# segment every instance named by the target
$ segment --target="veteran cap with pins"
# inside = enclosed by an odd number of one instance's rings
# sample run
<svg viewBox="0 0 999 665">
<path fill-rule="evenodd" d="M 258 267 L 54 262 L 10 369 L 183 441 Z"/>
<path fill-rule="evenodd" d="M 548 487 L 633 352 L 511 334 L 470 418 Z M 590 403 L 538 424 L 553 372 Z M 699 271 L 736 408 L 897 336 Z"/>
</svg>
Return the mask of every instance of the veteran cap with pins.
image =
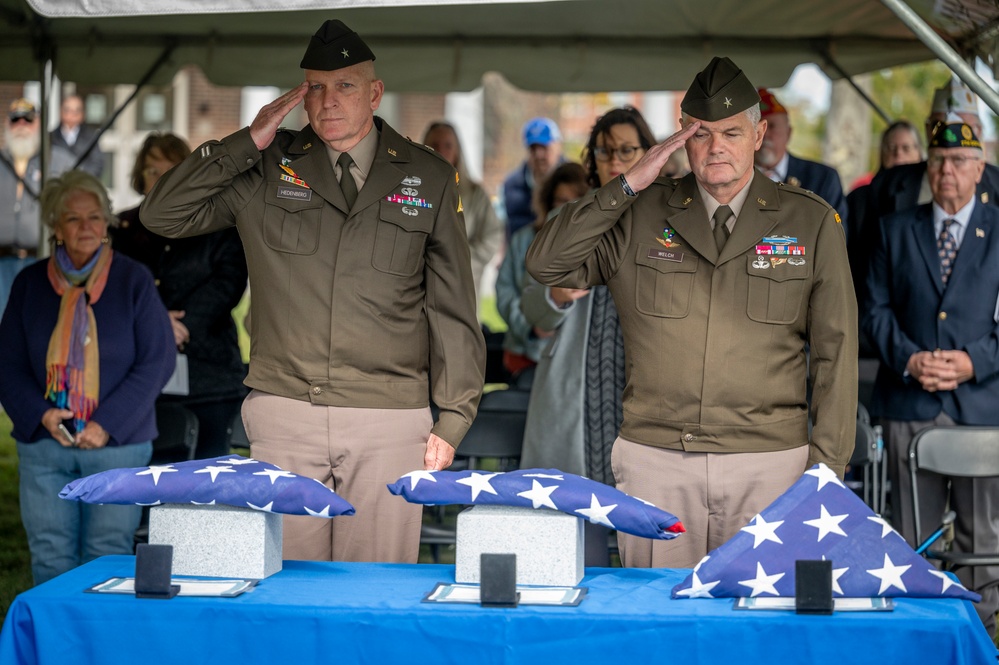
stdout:
<svg viewBox="0 0 999 665">
<path fill-rule="evenodd" d="M 20 98 L 14 100 L 10 105 L 8 115 L 9 120 L 12 121 L 23 119 L 29 122 L 34 122 L 36 115 L 36 107 L 31 101 L 25 98 Z"/>
<path fill-rule="evenodd" d="M 946 122 L 937 123 L 929 142 L 928 148 L 970 148 L 982 150 L 982 145 L 972 128 L 960 118 L 957 114 L 952 112 L 948 116 Z"/>
<path fill-rule="evenodd" d="M 715 121 L 733 116 L 760 102 L 760 96 L 756 89 L 743 72 L 729 58 L 715 56 L 705 68 L 695 76 L 681 103 L 681 111 L 698 120 Z"/>
<path fill-rule="evenodd" d="M 359 35 L 339 20 L 327 20 L 312 37 L 300 65 L 302 69 L 325 71 L 333 71 L 364 62 L 375 60 L 375 56 Z"/>
</svg>

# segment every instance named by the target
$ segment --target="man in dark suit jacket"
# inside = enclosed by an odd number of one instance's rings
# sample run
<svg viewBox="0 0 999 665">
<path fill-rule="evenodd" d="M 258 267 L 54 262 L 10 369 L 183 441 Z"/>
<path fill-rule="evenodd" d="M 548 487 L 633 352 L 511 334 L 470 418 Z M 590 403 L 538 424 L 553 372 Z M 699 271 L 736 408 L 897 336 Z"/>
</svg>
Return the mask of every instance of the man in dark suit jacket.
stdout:
<svg viewBox="0 0 999 665">
<path fill-rule="evenodd" d="M 837 211 L 841 220 L 845 222 L 848 214 L 847 206 L 840 177 L 836 170 L 826 165 L 796 157 L 787 152 L 787 147 L 791 134 L 791 127 L 787 111 L 768 89 L 758 89 L 761 99 L 760 106 L 762 118 L 767 120 L 767 130 L 761 147 L 756 153 L 755 160 L 756 166 L 775 182 L 782 182 L 811 191 L 819 196 Z"/>
<path fill-rule="evenodd" d="M 927 174 L 934 201 L 881 219 L 867 284 L 868 298 L 863 327 L 877 347 L 881 361 L 870 411 L 884 423 L 892 488 L 892 520 L 897 529 L 913 546 L 915 529 L 907 453 L 912 437 L 921 429 L 936 425 L 999 425 L 999 216 L 997 208 L 981 204 L 975 192 L 984 170 L 983 152 L 969 125 L 955 116 L 954 123 L 941 126 L 930 143 Z M 999 480 L 951 478 L 932 477 L 920 483 L 920 533 L 932 533 L 948 504 L 957 514 L 954 545 L 958 551 L 999 552 Z M 995 634 L 995 614 L 999 606 L 999 569 L 979 567 L 957 571 L 962 583 L 984 596 L 977 610 L 990 634 Z"/>
<path fill-rule="evenodd" d="M 100 178 L 103 170 L 104 156 L 98 145 L 94 145 L 85 158 L 81 160 L 86 150 L 97 138 L 97 131 L 83 123 L 84 115 L 83 100 L 78 95 L 71 95 L 64 98 L 60 110 L 60 125 L 50 133 L 52 145 L 61 147 L 72 153 L 76 159 L 76 167 L 90 173 L 96 177 Z"/>
<path fill-rule="evenodd" d="M 881 218 L 895 212 L 930 202 L 931 194 L 927 177 L 927 163 L 922 161 L 879 171 L 870 184 L 871 195 L 861 218 L 851 219 L 848 236 L 848 246 L 855 285 L 858 289 L 858 302 L 865 302 L 866 275 L 873 247 L 877 240 L 878 223 Z M 935 90 L 931 108 L 926 121 L 926 137 L 928 143 L 936 126 L 947 119 L 948 114 L 955 114 L 970 127 L 975 136 L 981 136 L 981 122 L 978 112 L 978 97 L 959 80 L 953 79 L 944 86 Z M 999 168 L 986 162 L 984 172 L 976 187 L 976 200 L 984 204 L 999 205 Z"/>
</svg>

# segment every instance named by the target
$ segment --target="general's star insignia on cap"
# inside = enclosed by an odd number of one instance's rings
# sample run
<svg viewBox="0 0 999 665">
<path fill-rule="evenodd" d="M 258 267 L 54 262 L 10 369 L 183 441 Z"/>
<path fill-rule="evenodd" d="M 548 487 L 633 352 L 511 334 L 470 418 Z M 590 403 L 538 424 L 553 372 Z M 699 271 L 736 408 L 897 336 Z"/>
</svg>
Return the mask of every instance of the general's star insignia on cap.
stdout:
<svg viewBox="0 0 999 665">
<path fill-rule="evenodd" d="M 730 107 L 732 106 L 732 102 L 730 98 L 726 97 L 725 96 L 724 104 L 726 107 Z"/>
<path fill-rule="evenodd" d="M 345 59 L 348 58 L 349 58 L 349 53 L 347 49 L 345 49 L 341 51 L 341 53 Z"/>
</svg>

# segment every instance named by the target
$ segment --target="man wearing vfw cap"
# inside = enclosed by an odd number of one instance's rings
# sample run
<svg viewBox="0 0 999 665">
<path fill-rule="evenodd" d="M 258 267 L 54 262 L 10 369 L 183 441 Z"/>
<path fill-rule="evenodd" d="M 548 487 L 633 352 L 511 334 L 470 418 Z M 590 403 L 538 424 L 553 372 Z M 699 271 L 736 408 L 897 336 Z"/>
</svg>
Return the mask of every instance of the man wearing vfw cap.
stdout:
<svg viewBox="0 0 999 665">
<path fill-rule="evenodd" d="M 864 220 L 852 220 L 851 225 L 857 229 L 857 239 L 850 238 L 851 253 L 858 283 L 858 298 L 862 305 L 865 301 L 864 292 L 867 282 L 866 277 L 872 251 L 876 243 L 880 219 L 890 214 L 930 202 L 932 198 L 927 171 L 927 160 L 916 163 L 900 165 L 877 173 L 871 183 L 871 200 L 874 204 L 867 207 L 867 213 Z M 978 97 L 957 78 L 952 78 L 947 84 L 935 90 L 926 123 L 927 142 L 931 138 L 934 128 L 940 123 L 946 121 L 948 114 L 955 113 L 962 121 L 969 125 L 976 136 L 981 137 L 981 122 L 978 112 Z M 976 187 L 976 199 L 983 204 L 999 205 L 999 168 L 991 164 L 985 163 L 983 174 Z"/>
<path fill-rule="evenodd" d="M 13 101 L 9 107 L 4 130 L 4 147 L 0 155 L 0 316 L 2 316 L 14 278 L 25 267 L 36 260 L 38 252 L 40 227 L 38 198 L 42 185 L 40 154 L 41 139 L 39 119 L 34 103 L 22 98 Z M 52 146 L 47 168 L 49 177 L 55 177 L 73 167 L 73 155 L 59 146 Z"/>
<path fill-rule="evenodd" d="M 870 268 L 864 328 L 877 348 L 881 362 L 874 389 L 871 414 L 883 420 L 892 488 L 892 523 L 912 546 L 916 543 L 907 447 L 918 430 L 935 425 L 999 425 L 999 219 L 999 210 L 978 200 L 975 193 L 984 165 L 981 145 L 971 126 L 954 114 L 930 139 L 927 170 L 933 201 L 881 219 Z M 920 479 L 921 534 L 924 538 L 935 530 L 948 507 L 956 512 L 954 544 L 958 552 L 999 552 L 999 480 L 951 478 L 929 475 Z M 995 613 L 999 608 L 999 568 L 976 567 L 957 570 L 961 583 L 984 596 L 976 608 L 990 635 L 996 635 Z"/>
<path fill-rule="evenodd" d="M 527 255 L 527 269 L 545 285 L 580 288 L 607 283 L 620 314 L 628 369 L 622 428 L 611 455 L 617 487 L 683 516 L 687 534 L 668 543 L 618 536 L 625 566 L 693 567 L 711 549 L 723 544 L 786 489 L 813 463 L 824 462 L 841 476 L 854 447 L 857 382 L 857 335 L 856 306 L 843 237 L 834 210 L 817 196 L 795 187 L 776 184 L 754 170 L 753 158 L 767 127 L 759 115 L 759 95 L 744 74 L 728 58 L 715 58 L 695 79 L 681 104 L 683 129 L 652 149 L 619 178 L 565 208 L 539 232 Z M 657 177 L 663 163 L 685 143 L 692 173 L 679 180 Z M 808 430 L 807 379 L 813 386 L 811 439 Z M 806 364 L 806 342 L 812 354 Z"/>
<path fill-rule="evenodd" d="M 562 136 L 556 123 L 548 118 L 538 117 L 530 120 L 523 126 L 523 140 L 527 153 L 525 160 L 507 176 L 501 188 L 501 207 L 506 214 L 507 238 L 521 228 L 534 222 L 537 216 L 533 205 L 534 191 L 555 168 L 564 161 L 562 154 Z"/>
<path fill-rule="evenodd" d="M 154 231 L 174 238 L 237 226 L 245 247 L 251 287 L 251 355 L 243 417 L 254 457 L 323 481 L 355 506 L 356 516 L 331 520 L 285 517 L 284 556 L 291 559 L 416 562 L 422 510 L 391 496 L 384 487 L 406 472 L 446 468 L 473 419 L 483 384 L 484 344 L 476 317 L 472 275 L 454 168 L 431 150 L 402 138 L 374 113 L 382 99 L 383 83 L 375 77 L 373 54 L 359 36 L 339 21 L 327 21 L 313 37 L 302 61 L 306 81 L 262 109 L 250 126 L 222 140 L 207 142 L 162 178 L 143 204 L 141 220 Z M 278 128 L 288 113 L 302 100 L 311 123 L 299 132 Z M 432 423 L 428 394 L 441 410 L 438 422 Z"/>
<path fill-rule="evenodd" d="M 824 164 L 800 158 L 789 153 L 787 149 L 792 131 L 789 115 L 786 109 L 769 90 L 762 87 L 759 91 L 761 99 L 760 105 L 762 118 L 767 121 L 767 127 L 762 144 L 755 156 L 755 163 L 768 177 L 777 182 L 782 182 L 814 192 L 833 207 L 839 214 L 842 221 L 846 221 L 848 211 L 840 177 L 835 169 Z"/>
</svg>

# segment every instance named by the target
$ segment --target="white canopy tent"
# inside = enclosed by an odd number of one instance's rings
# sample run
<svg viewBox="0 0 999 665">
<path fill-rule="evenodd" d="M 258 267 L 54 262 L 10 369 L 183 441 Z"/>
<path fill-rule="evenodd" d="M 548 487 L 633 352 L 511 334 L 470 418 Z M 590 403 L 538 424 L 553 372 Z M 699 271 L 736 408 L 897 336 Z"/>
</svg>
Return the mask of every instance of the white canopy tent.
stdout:
<svg viewBox="0 0 999 665">
<path fill-rule="evenodd" d="M 834 78 L 931 58 L 934 54 L 888 8 L 875 0 L 603 0 L 515 0 L 499 3 L 471 0 L 287 0 L 156 0 L 0 0 L 0 80 L 38 79 L 48 57 L 60 79 L 87 84 L 138 83 L 165 54 L 169 54 L 150 81 L 162 84 L 182 65 L 195 64 L 216 84 L 291 86 L 300 80 L 299 62 L 310 35 L 326 18 L 341 18 L 364 37 L 378 57 L 379 73 L 390 90 L 436 92 L 474 89 L 485 71 L 499 71 L 518 88 L 549 91 L 668 90 L 686 88 L 692 75 L 715 54 L 729 55 L 760 85 L 780 86 L 799 63 L 816 62 Z M 965 27 L 940 28 L 952 44 L 964 38 Z M 934 0 L 919 0 L 924 18 L 933 19 Z"/>
</svg>

